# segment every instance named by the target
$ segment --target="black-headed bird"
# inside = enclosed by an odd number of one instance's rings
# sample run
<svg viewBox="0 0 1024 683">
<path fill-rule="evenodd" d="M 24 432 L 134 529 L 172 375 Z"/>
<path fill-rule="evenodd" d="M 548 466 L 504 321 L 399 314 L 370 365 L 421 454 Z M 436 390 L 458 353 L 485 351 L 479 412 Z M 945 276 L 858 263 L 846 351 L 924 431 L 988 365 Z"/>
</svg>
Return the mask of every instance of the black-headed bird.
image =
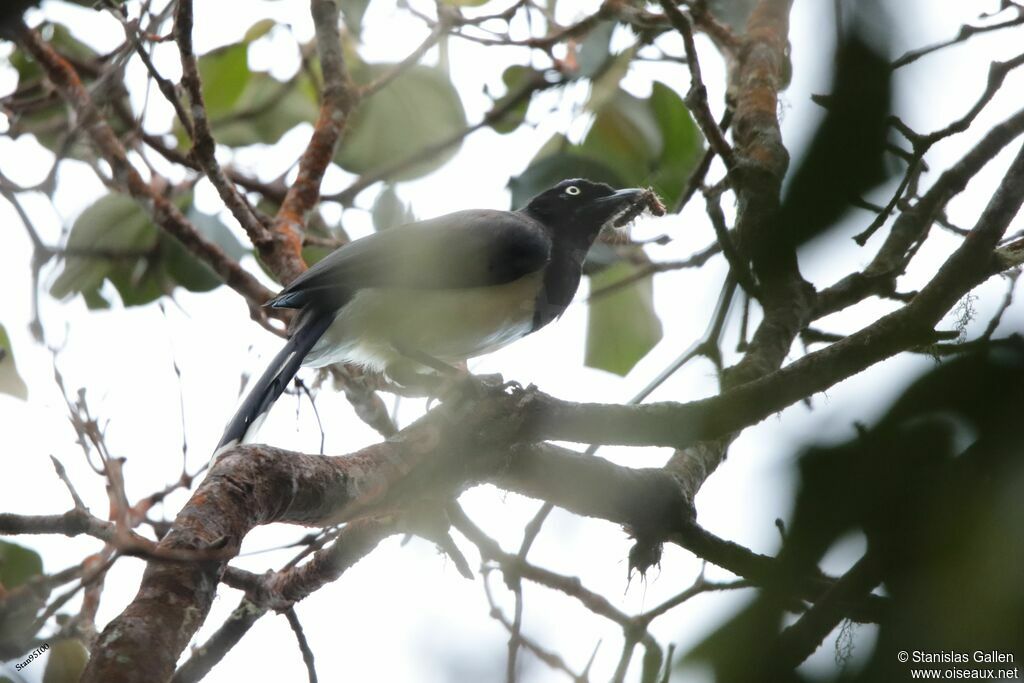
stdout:
<svg viewBox="0 0 1024 683">
<path fill-rule="evenodd" d="M 415 381 L 440 367 L 494 351 L 545 326 L 563 313 L 577 291 L 586 254 L 603 228 L 622 226 L 647 208 L 662 214 L 661 204 L 649 189 L 619 189 L 582 179 L 565 180 L 532 198 L 525 207 L 516 211 L 467 210 L 378 232 L 340 247 L 291 282 L 267 306 L 300 309 L 292 335 L 251 390 L 223 434 L 217 453 L 246 440 L 303 364 L 317 368 L 337 362 L 355 363 L 385 373 L 400 384 Z"/>
</svg>

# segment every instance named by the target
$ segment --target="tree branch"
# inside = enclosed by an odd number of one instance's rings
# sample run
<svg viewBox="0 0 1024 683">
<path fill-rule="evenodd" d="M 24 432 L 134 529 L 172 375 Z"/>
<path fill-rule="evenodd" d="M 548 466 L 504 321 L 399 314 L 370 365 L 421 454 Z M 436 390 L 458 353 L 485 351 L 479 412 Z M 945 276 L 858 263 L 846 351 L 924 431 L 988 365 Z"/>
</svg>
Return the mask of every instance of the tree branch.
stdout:
<svg viewBox="0 0 1024 683">
<path fill-rule="evenodd" d="M 193 142 L 192 155 L 217 191 L 221 199 L 245 231 L 265 263 L 276 273 L 288 259 L 288 254 L 282 254 L 278 245 L 245 197 L 236 188 L 226 175 L 216 158 L 216 146 L 206 109 L 197 61 L 192 44 L 193 16 L 193 5 L 191 0 L 177 0 L 174 31 L 183 71 L 182 84 L 189 96 L 191 117 L 185 116 L 185 112 L 179 110 L 179 117 L 185 130 L 190 132 Z"/>
<path fill-rule="evenodd" d="M 316 34 L 318 54 L 324 81 L 320 111 L 312 136 L 300 160 L 297 178 L 288 191 L 274 221 L 272 233 L 281 250 L 289 255 L 287 261 L 280 263 L 277 273 L 285 285 L 306 269 L 301 255 L 302 239 L 307 215 L 316 205 L 320 198 L 320 187 L 323 176 L 330 163 L 350 114 L 359 98 L 346 72 L 338 25 L 338 6 L 335 0 L 312 0 L 311 7 Z"/>
<path fill-rule="evenodd" d="M 225 253 L 219 246 L 203 237 L 173 203 L 148 184 L 131 164 L 123 147 L 114 132 L 98 110 L 73 67 L 40 37 L 38 33 L 21 24 L 14 28 L 16 39 L 38 62 L 50 80 L 75 112 L 93 144 L 112 169 L 114 181 L 151 213 L 156 223 L 181 242 L 186 249 L 211 267 L 227 285 L 245 297 L 255 318 L 262 316 L 259 307 L 272 296 L 271 292 Z"/>
</svg>

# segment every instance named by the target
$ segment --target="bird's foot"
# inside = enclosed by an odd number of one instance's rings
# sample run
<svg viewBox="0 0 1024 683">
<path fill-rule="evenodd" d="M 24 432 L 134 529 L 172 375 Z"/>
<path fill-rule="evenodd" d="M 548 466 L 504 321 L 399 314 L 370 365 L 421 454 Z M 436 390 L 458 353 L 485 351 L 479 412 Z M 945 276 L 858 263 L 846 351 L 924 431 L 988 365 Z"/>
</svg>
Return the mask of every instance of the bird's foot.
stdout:
<svg viewBox="0 0 1024 683">
<path fill-rule="evenodd" d="M 451 365 L 422 353 L 416 353 L 407 349 L 400 349 L 400 353 L 409 361 L 390 364 L 386 371 L 387 376 L 403 389 L 402 395 L 417 395 L 444 402 L 452 400 L 474 400 L 497 394 L 505 394 L 524 391 L 522 385 L 515 381 L 505 381 L 502 375 L 497 373 L 475 375 L 469 372 L 464 362 Z"/>
<path fill-rule="evenodd" d="M 505 381 L 503 377 L 500 373 L 495 373 L 474 375 L 467 372 L 459 381 L 466 382 L 467 386 L 467 393 L 471 392 L 477 395 L 482 395 L 498 393 L 510 393 L 522 391 L 523 387 L 520 383 L 514 380 Z"/>
<path fill-rule="evenodd" d="M 476 375 L 464 371 L 444 377 L 440 381 L 437 392 L 434 397 L 442 402 L 477 400 L 498 394 L 504 394 L 523 390 L 522 385 L 515 381 L 505 381 L 502 375 L 497 373 Z"/>
</svg>

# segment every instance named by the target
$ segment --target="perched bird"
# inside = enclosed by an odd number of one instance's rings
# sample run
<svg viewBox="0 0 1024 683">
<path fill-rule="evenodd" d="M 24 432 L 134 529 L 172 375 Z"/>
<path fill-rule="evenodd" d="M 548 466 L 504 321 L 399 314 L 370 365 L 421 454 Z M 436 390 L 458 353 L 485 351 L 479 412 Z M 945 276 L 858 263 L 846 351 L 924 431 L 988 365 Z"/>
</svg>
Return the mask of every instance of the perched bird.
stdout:
<svg viewBox="0 0 1024 683">
<path fill-rule="evenodd" d="M 448 364 L 491 352 L 545 326 L 564 312 L 579 286 L 585 255 L 603 227 L 623 225 L 647 208 L 664 213 L 657 199 L 650 190 L 620 189 L 582 179 L 565 180 L 534 197 L 518 211 L 468 210 L 382 231 L 341 246 L 290 283 L 267 306 L 301 309 L 292 335 L 253 387 L 222 435 L 217 452 L 245 440 L 303 365 L 318 367 L 338 362 L 356 363 L 383 372 L 400 384 L 411 384 Z"/>
</svg>

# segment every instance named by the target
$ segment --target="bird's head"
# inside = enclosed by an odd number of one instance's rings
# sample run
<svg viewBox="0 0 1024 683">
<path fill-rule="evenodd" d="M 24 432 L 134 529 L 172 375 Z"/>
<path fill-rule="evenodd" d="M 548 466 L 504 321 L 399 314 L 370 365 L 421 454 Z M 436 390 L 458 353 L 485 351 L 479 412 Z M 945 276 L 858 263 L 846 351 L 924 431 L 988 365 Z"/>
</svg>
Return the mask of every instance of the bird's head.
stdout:
<svg viewBox="0 0 1024 683">
<path fill-rule="evenodd" d="M 588 247 L 603 228 L 621 227 L 648 208 L 654 209 L 661 205 L 651 191 L 635 188 L 616 190 L 609 185 L 584 179 L 568 179 L 560 182 L 553 187 L 533 197 L 523 210 L 547 226 L 557 235 L 583 240 Z"/>
</svg>

